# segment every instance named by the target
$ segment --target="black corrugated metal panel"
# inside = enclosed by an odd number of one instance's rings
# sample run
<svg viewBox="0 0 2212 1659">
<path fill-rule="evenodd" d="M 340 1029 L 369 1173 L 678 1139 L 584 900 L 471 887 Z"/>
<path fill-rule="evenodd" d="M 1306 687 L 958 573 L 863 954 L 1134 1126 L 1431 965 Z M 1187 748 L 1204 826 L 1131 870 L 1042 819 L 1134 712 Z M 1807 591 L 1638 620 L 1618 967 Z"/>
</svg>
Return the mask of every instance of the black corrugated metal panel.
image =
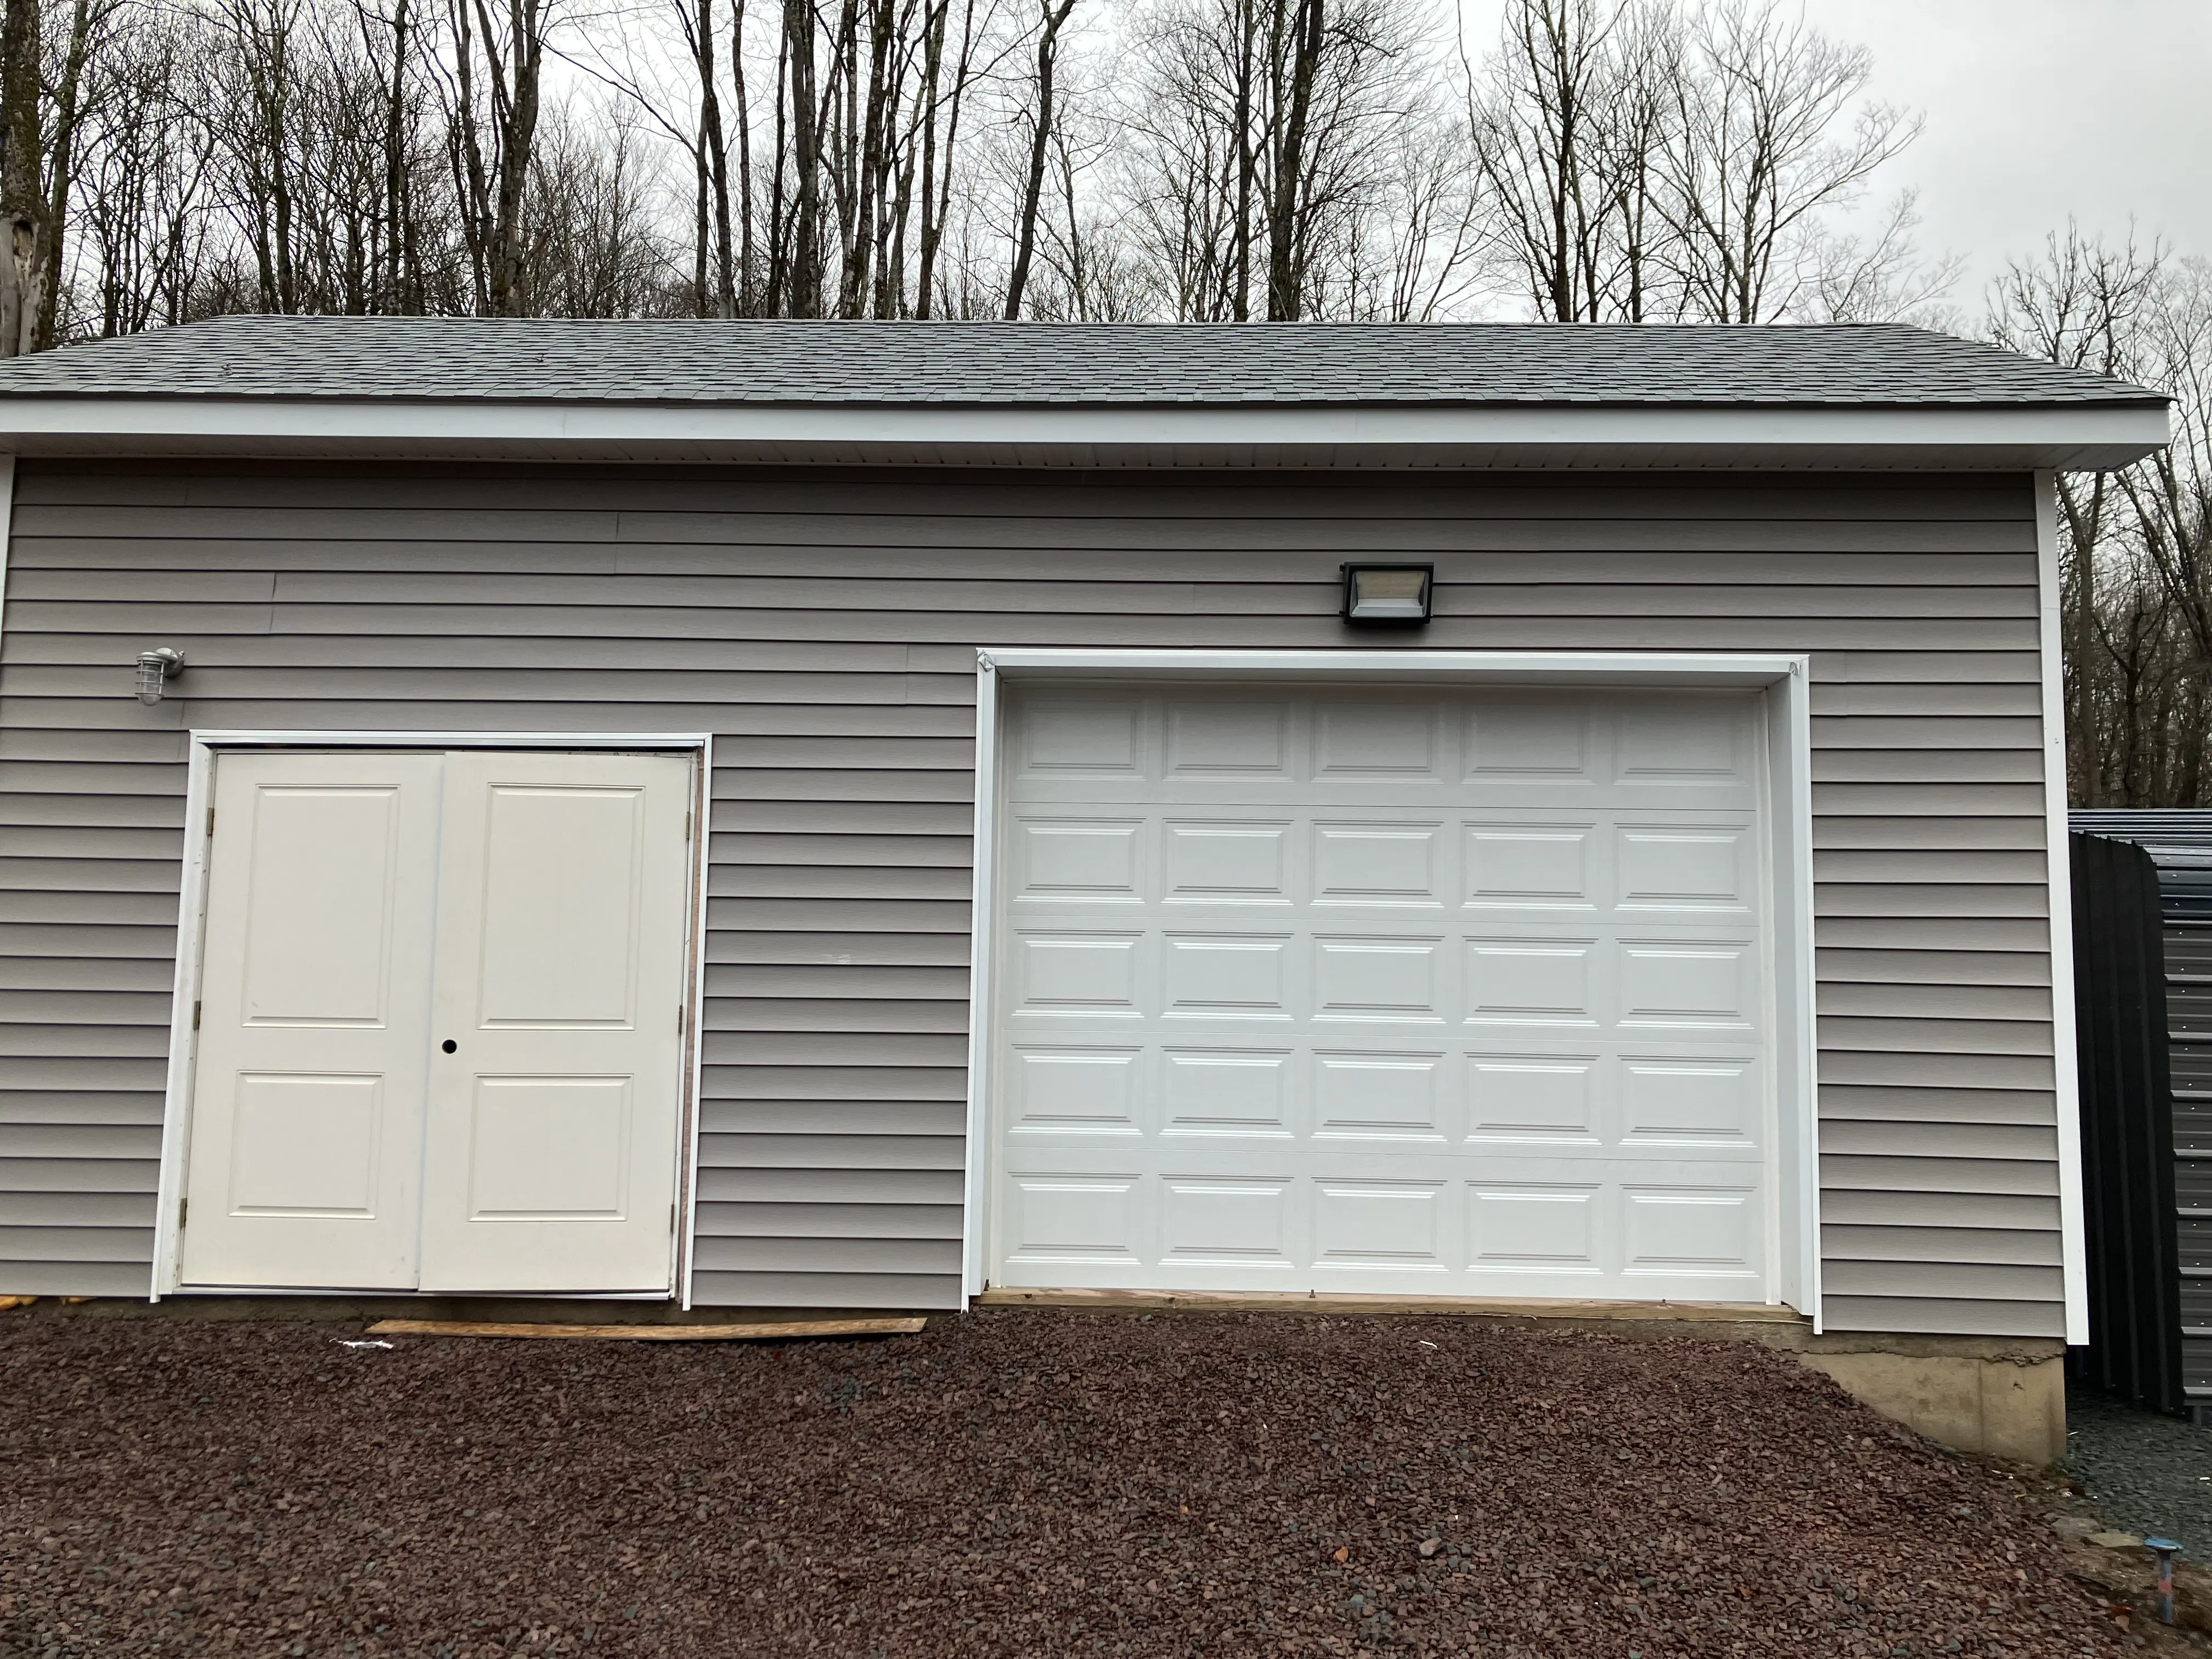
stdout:
<svg viewBox="0 0 2212 1659">
<path fill-rule="evenodd" d="M 2212 1413 L 2212 811 L 2191 810 L 2076 811 L 2071 815 L 2073 830 L 2140 845 L 2157 866 L 2163 924 L 2168 1060 L 2174 1152 L 2177 1297 L 2190 1308 L 2183 1317 L 2185 1387 L 2199 1414 Z"/>
<path fill-rule="evenodd" d="M 2090 1341 L 2069 1357 L 2071 1373 L 2093 1386 L 2151 1409 L 2179 1415 L 2187 1409 L 2183 1364 L 2184 1310 L 2177 1225 L 2172 1090 L 2168 1073 L 2167 980 L 2158 866 L 2142 848 L 2095 834 L 2069 836 Z M 2212 1301 L 2212 1278 L 2201 1285 Z"/>
</svg>

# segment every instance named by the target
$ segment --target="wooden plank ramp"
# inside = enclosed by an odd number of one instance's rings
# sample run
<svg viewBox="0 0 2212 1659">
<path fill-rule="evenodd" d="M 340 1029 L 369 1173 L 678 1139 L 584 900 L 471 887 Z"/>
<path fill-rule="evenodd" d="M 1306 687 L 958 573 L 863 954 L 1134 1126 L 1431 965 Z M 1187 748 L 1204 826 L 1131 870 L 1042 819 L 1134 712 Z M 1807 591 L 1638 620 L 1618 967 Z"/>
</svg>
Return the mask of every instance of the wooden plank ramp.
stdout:
<svg viewBox="0 0 2212 1659">
<path fill-rule="evenodd" d="M 369 1334 L 458 1337 L 677 1341 L 777 1340 L 806 1338 L 908 1334 L 921 1332 L 927 1324 L 925 1316 L 713 1324 L 641 1323 L 597 1325 L 521 1322 L 484 1322 L 386 1318 L 368 1327 Z"/>
</svg>

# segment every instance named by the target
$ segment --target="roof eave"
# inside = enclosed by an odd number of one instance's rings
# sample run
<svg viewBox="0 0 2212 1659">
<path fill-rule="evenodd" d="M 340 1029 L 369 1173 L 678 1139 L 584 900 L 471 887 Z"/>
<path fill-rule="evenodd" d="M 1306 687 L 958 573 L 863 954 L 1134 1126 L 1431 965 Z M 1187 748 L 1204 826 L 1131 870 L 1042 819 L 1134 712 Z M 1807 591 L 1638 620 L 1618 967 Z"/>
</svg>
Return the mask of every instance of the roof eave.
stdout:
<svg viewBox="0 0 2212 1659">
<path fill-rule="evenodd" d="M 2167 410 L 2147 404 L 1835 406 L 1302 404 L 957 406 L 840 403 L 682 404 L 252 398 L 0 398 L 0 451 L 27 456 L 179 456 L 1008 465 L 1572 468 L 2106 469 L 2142 459 L 2169 441 Z"/>
</svg>

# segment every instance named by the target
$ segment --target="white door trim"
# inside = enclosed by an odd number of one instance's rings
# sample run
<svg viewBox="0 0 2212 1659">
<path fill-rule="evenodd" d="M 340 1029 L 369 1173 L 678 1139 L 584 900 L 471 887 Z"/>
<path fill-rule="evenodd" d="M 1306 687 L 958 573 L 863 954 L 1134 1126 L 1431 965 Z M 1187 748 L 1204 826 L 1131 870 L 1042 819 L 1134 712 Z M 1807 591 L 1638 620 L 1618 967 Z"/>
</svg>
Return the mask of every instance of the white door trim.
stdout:
<svg viewBox="0 0 2212 1659">
<path fill-rule="evenodd" d="M 523 732 L 192 729 L 189 733 L 184 845 L 172 1018 L 165 1087 L 150 1303 L 182 1291 L 179 1207 L 185 1188 L 197 1041 L 191 1013 L 199 998 L 210 842 L 207 829 L 216 757 L 224 750 L 265 748 L 360 749 L 644 750 L 697 753 L 692 811 L 690 960 L 684 1040 L 690 1050 L 677 1155 L 682 1221 L 672 1244 L 672 1283 L 683 1308 L 690 1308 L 690 1270 L 696 1224 L 706 933 L 705 900 L 710 822 L 713 737 L 705 733 Z M 598 1295 L 592 1299 L 665 1300 L 664 1292 Z M 303 1293 L 257 1288 L 243 1292 L 260 1296 Z"/>
<path fill-rule="evenodd" d="M 1002 681 L 1012 678 L 1413 682 L 1540 685 L 1745 686 L 1769 690 L 1768 777 L 1777 987 L 1775 1064 L 1781 1239 L 1775 1280 L 1781 1300 L 1807 1314 L 1821 1328 L 1814 969 L 1810 762 L 1809 654 L 1790 653 L 1422 651 L 1210 651 L 985 647 L 978 650 L 975 802 L 966 1156 L 963 1223 L 963 1294 L 971 1298 L 984 1290 L 996 1141 L 992 1116 L 993 1022 Z"/>
</svg>

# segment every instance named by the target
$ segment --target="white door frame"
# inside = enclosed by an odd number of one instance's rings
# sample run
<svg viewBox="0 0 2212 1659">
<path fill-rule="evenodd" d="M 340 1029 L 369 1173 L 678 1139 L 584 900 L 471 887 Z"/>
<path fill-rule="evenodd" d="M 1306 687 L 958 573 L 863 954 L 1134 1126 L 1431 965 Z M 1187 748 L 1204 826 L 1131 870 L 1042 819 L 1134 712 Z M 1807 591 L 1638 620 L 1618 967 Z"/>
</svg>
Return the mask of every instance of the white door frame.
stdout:
<svg viewBox="0 0 2212 1659">
<path fill-rule="evenodd" d="M 706 893 L 711 824 L 712 735 L 702 733 L 522 732 L 194 729 L 190 732 L 177 951 L 158 1181 L 151 1303 L 172 1294 L 221 1293 L 222 1287 L 183 1287 L 179 1206 L 186 1187 L 197 1042 L 191 1012 L 199 1000 L 210 846 L 209 823 L 216 759 L 224 750 L 285 748 L 351 749 L 636 750 L 696 753 L 699 757 L 694 781 L 691 891 L 685 1039 L 690 1049 L 677 1152 L 682 1223 L 672 1244 L 672 1292 L 595 1293 L 591 1299 L 658 1301 L 673 1294 L 690 1308 L 690 1268 L 696 1222 L 706 936 Z M 242 1292 L 259 1296 L 327 1293 L 322 1291 L 256 1288 Z M 416 1292 L 378 1292 L 403 1297 Z"/>
<path fill-rule="evenodd" d="M 1811 819 L 1810 657 L 1806 653 L 1293 650 L 1236 651 L 988 647 L 978 649 L 975 805 L 966 1163 L 963 1219 L 963 1295 L 971 1298 L 982 1291 L 994 1234 L 997 1139 L 993 1097 L 999 823 L 1001 814 L 1001 684 L 1007 679 L 1337 682 L 1547 687 L 1741 687 L 1765 692 L 1768 836 L 1775 971 L 1773 1070 L 1777 1090 L 1778 1254 L 1772 1280 L 1780 1301 L 1807 1313 L 1821 1329 Z"/>
</svg>

